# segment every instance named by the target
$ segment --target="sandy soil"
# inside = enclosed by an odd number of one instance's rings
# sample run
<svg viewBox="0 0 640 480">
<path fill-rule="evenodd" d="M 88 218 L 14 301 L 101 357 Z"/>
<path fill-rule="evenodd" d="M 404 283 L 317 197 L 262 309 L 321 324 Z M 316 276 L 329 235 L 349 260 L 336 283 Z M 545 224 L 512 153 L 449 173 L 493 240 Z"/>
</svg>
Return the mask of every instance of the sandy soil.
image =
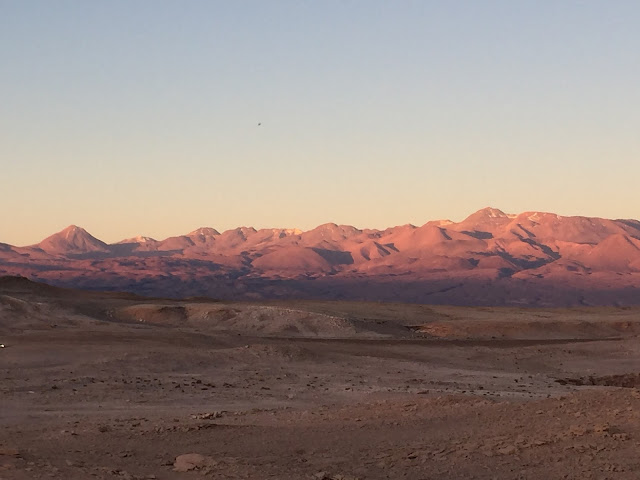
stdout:
<svg viewBox="0 0 640 480">
<path fill-rule="evenodd" d="M 20 282 L 0 283 L 0 362 L 0 479 L 193 479 L 197 478 L 288 479 L 607 479 L 637 479 L 640 475 L 640 440 L 639 347 L 640 309 L 603 309 L 542 310 L 436 307 L 394 304 L 324 302 L 286 302 L 262 304 L 153 300 L 124 295 L 72 292 Z"/>
</svg>

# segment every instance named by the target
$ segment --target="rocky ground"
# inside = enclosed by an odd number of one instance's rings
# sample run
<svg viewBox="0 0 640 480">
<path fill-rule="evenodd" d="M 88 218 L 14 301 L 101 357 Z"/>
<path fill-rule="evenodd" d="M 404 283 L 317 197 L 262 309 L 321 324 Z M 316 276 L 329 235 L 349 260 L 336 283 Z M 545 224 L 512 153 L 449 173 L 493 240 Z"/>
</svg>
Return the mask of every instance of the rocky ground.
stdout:
<svg viewBox="0 0 640 480">
<path fill-rule="evenodd" d="M 197 478 L 280 479 L 636 479 L 640 474 L 640 394 L 638 329 L 640 325 L 640 309 L 581 309 L 565 310 L 481 309 L 364 303 L 298 302 L 262 304 L 208 302 L 204 300 L 172 302 L 121 295 L 70 292 L 17 281 L 0 283 L 0 396 L 0 479 L 193 479 Z"/>
</svg>

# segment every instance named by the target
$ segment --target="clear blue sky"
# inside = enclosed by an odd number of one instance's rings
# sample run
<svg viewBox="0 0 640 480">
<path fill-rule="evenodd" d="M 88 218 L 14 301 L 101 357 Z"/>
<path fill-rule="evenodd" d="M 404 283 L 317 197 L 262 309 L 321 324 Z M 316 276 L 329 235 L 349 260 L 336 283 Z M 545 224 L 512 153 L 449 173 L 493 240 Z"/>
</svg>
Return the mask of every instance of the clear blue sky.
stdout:
<svg viewBox="0 0 640 480">
<path fill-rule="evenodd" d="M 329 221 L 376 228 L 448 217 L 455 221 L 488 204 L 510 212 L 539 210 L 595 216 L 640 218 L 640 3 L 633 1 L 377 1 L 373 0 L 311 1 L 84 1 L 0 0 L 0 242 L 27 245 L 74 222 L 107 242 L 141 234 L 162 238 L 208 225 L 221 230 L 237 226 L 310 228 Z"/>
</svg>

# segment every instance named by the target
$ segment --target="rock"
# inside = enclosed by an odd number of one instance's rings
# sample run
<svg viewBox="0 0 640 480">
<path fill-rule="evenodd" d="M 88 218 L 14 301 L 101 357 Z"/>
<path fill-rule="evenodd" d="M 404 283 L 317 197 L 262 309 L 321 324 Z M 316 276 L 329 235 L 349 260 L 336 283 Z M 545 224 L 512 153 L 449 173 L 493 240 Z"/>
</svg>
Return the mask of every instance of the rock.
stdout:
<svg viewBox="0 0 640 480">
<path fill-rule="evenodd" d="M 215 412 L 211 412 L 196 414 L 191 415 L 192 420 L 193 419 L 202 419 L 206 420 L 211 419 L 221 418 L 224 412 L 220 411 L 213 411 Z"/>
<path fill-rule="evenodd" d="M 17 449 L 0 447 L 0 456 L 12 456 L 17 457 L 21 455 Z"/>
<path fill-rule="evenodd" d="M 195 453 L 190 453 L 188 454 L 184 454 L 176 457 L 174 464 L 174 471 L 180 472 L 184 472 L 216 466 L 217 462 L 212 458 Z"/>
<path fill-rule="evenodd" d="M 517 452 L 517 448 L 513 445 L 509 445 L 504 447 L 497 450 L 498 453 L 502 455 L 509 455 L 514 454 Z"/>
<path fill-rule="evenodd" d="M 605 436 L 610 432 L 610 428 L 611 428 L 609 424 L 600 424 L 595 426 L 593 430 L 597 434 Z"/>
<path fill-rule="evenodd" d="M 581 425 L 571 425 L 569 429 L 569 434 L 570 434 L 574 436 L 582 436 L 588 433 L 588 429 L 585 427 Z"/>
</svg>

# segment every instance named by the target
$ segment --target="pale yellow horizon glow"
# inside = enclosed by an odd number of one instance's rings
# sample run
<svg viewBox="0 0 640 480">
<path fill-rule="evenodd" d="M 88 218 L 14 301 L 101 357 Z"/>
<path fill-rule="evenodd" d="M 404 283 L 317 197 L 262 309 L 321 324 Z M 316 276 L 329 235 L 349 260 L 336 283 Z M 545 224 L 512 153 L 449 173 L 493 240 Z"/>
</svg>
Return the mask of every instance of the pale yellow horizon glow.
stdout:
<svg viewBox="0 0 640 480">
<path fill-rule="evenodd" d="M 176 3 L 66 2 L 62 5 L 38 0 L 4 3 L 0 33 L 0 63 L 12 66 L 3 73 L 0 116 L 0 242 L 20 246 L 33 244 L 73 223 L 108 243 L 140 235 L 161 239 L 209 226 L 222 231 L 240 226 L 310 229 L 327 222 L 377 229 L 444 218 L 458 221 L 488 205 L 510 213 L 533 211 L 611 218 L 640 218 L 637 181 L 640 176 L 640 91 L 637 87 L 640 6 L 629 2 L 615 6 L 553 2 L 413 2 L 400 6 L 385 2 L 193 2 L 188 10 Z"/>
</svg>

